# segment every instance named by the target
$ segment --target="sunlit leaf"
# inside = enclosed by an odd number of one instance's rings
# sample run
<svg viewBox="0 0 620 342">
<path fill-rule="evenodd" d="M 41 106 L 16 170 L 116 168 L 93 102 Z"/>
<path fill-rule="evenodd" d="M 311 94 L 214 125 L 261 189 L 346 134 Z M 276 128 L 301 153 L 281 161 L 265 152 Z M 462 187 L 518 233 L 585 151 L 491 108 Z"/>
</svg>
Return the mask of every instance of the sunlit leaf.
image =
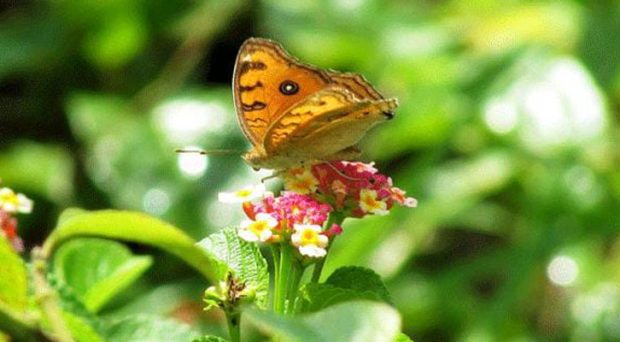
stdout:
<svg viewBox="0 0 620 342">
<path fill-rule="evenodd" d="M 226 267 L 219 261 L 206 253 L 200 248 L 196 246 L 194 241 L 177 228 L 160 220 L 141 213 L 130 212 L 126 211 L 104 210 L 103 211 L 87 212 L 73 216 L 63 221 L 48 238 L 44 246 L 44 252 L 48 255 L 65 241 L 76 237 L 87 236 L 107 238 L 146 244 L 161 249 L 179 257 L 212 281 L 217 281 L 217 274 L 221 274 L 222 267 Z"/>
<path fill-rule="evenodd" d="M 96 312 L 119 292 L 132 283 L 151 265 L 152 259 L 147 256 L 137 257 L 132 255 L 127 247 L 119 243 L 113 241 L 94 239 L 86 239 L 82 238 L 70 241 L 60 247 L 54 256 L 54 270 L 59 278 L 73 288 L 89 310 Z"/>
</svg>

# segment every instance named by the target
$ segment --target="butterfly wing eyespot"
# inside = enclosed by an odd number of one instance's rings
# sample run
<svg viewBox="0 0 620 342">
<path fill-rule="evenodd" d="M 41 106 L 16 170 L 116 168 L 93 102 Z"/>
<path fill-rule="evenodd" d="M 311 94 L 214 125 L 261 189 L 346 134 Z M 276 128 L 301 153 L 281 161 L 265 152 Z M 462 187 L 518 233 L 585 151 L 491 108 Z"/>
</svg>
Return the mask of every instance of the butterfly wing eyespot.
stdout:
<svg viewBox="0 0 620 342">
<path fill-rule="evenodd" d="M 289 80 L 285 80 L 280 84 L 279 89 L 280 92 L 285 95 L 293 95 L 299 92 L 299 86 L 296 82 Z"/>
</svg>

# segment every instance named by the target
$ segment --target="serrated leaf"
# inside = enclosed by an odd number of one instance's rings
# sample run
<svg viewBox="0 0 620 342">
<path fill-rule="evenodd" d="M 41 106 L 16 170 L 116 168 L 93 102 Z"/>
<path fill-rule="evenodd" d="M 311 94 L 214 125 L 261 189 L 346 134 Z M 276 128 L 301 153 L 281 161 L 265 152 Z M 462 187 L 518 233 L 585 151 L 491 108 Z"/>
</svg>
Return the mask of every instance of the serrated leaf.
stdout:
<svg viewBox="0 0 620 342">
<path fill-rule="evenodd" d="M 255 304 L 261 308 L 266 308 L 268 296 L 269 277 L 266 260 L 261 254 L 257 244 L 244 241 L 238 235 L 235 229 L 229 228 L 210 235 L 198 243 L 199 246 L 225 264 L 233 273 L 237 278 L 246 284 L 246 288 L 250 288 L 254 290 L 256 294 Z M 218 274 L 219 280 L 225 280 L 228 271 Z"/>
<path fill-rule="evenodd" d="M 114 321 L 108 323 L 106 329 L 106 338 L 108 341 L 121 342 L 153 342 L 186 341 L 190 341 L 198 337 L 199 334 L 195 332 L 187 325 L 173 320 L 151 315 L 137 315 Z"/>
<path fill-rule="evenodd" d="M 354 290 L 360 292 L 370 291 L 373 292 L 386 302 L 391 304 L 391 299 L 387 289 L 379 275 L 372 270 L 367 268 L 355 266 L 346 266 L 338 269 L 331 274 L 325 282 L 327 284 L 341 288 Z"/>
<path fill-rule="evenodd" d="M 70 241 L 59 248 L 53 259 L 54 271 L 60 280 L 72 287 L 85 306 L 92 312 L 96 312 L 117 294 L 135 281 L 152 263 L 152 258 L 148 256 L 135 257 L 127 247 L 117 242 L 107 240 L 88 238 L 82 238 Z"/>
<path fill-rule="evenodd" d="M 304 312 L 314 312 L 342 302 L 357 300 L 363 300 L 382 301 L 382 299 L 379 295 L 372 291 L 360 291 L 336 287 L 328 284 L 309 284 L 304 287 L 302 294 L 301 311 Z"/>
<path fill-rule="evenodd" d="M 337 270 L 327 279 L 325 283 L 317 284 L 309 284 L 305 286 L 302 293 L 301 306 L 302 311 L 307 312 L 314 312 L 338 303 L 355 300 L 366 300 L 381 301 L 391 304 L 390 296 L 387 289 L 377 274 L 372 270 L 360 267 L 351 266 L 349 267 L 343 267 Z"/>
<path fill-rule="evenodd" d="M 335 305 L 318 312 L 294 317 L 279 316 L 271 312 L 252 310 L 247 310 L 244 317 L 253 324 L 266 333 L 272 336 L 277 336 L 285 341 L 292 341 L 317 342 L 321 341 L 340 342 L 356 341 L 363 342 L 392 342 L 400 332 L 401 319 L 397 311 L 387 304 L 368 301 L 353 301 Z M 346 324 L 342 323 L 346 318 Z"/>
<path fill-rule="evenodd" d="M 78 237 L 88 236 L 122 240 L 144 244 L 156 247 L 175 255 L 197 270 L 213 283 L 219 279 L 215 276 L 221 273 L 226 266 L 201 248 L 197 247 L 194 240 L 177 228 L 165 222 L 142 213 L 116 210 L 103 210 L 83 213 L 74 215 L 62 220 L 46 241 L 43 247 L 44 254 L 49 255 L 65 241 Z"/>
<path fill-rule="evenodd" d="M 13 249 L 7 240 L 0 233 L 0 303 L 6 307 L 17 312 L 21 312 L 25 310 L 27 306 L 27 294 L 28 290 L 27 279 L 27 273 L 24 262 L 21 258 Z"/>
</svg>

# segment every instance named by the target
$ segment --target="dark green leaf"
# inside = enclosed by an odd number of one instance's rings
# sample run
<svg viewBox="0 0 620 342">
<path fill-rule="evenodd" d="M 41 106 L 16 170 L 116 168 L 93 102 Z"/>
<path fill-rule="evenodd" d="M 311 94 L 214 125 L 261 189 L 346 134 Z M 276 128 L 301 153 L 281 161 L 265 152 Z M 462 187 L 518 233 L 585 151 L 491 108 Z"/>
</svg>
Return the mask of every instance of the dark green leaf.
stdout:
<svg viewBox="0 0 620 342">
<path fill-rule="evenodd" d="M 340 268 L 333 272 L 325 282 L 325 284 L 344 289 L 348 289 L 360 292 L 371 292 L 377 295 L 381 299 L 387 303 L 391 303 L 391 299 L 388 291 L 379 275 L 370 269 L 356 266 L 348 266 Z"/>
<path fill-rule="evenodd" d="M 358 300 L 366 300 L 381 301 L 391 304 L 390 296 L 385 286 L 378 275 L 372 270 L 360 267 L 355 267 L 351 266 L 338 269 L 329 277 L 325 283 L 317 284 L 309 284 L 304 287 L 301 300 L 301 310 L 305 312 L 314 312 L 335 304 L 347 301 Z"/>
</svg>

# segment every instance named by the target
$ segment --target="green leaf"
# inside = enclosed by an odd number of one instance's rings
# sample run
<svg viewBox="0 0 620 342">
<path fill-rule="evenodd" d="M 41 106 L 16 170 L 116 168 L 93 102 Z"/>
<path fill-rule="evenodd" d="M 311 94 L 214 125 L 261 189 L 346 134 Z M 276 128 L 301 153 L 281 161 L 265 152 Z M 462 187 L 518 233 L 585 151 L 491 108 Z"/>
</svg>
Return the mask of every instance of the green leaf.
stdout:
<svg viewBox="0 0 620 342">
<path fill-rule="evenodd" d="M 101 322 L 99 318 L 89 311 L 78 297 L 75 291 L 64 282 L 59 279 L 54 273 L 47 273 L 47 279 L 48 283 L 56 292 L 60 306 L 62 318 L 71 334 L 77 341 L 84 342 L 92 342 L 104 341 L 102 335 Z M 44 322 L 45 326 L 48 322 Z"/>
<path fill-rule="evenodd" d="M 256 297 L 255 304 L 261 308 L 265 308 L 267 304 L 268 296 L 269 277 L 266 260 L 261 254 L 257 244 L 244 241 L 237 234 L 236 229 L 229 228 L 213 234 L 200 241 L 198 245 L 224 263 L 233 273 L 238 279 L 246 284 L 246 289 L 251 289 L 255 291 Z M 219 280 L 225 280 L 228 270 L 218 274 Z"/>
<path fill-rule="evenodd" d="M 314 312 L 339 303 L 348 301 L 361 300 L 381 301 L 381 299 L 376 293 L 369 291 L 364 291 L 362 292 L 348 289 L 340 288 L 327 284 L 309 284 L 304 287 L 302 296 L 301 309 L 302 312 Z"/>
<path fill-rule="evenodd" d="M 329 277 L 325 283 L 319 284 L 309 284 L 304 287 L 302 294 L 301 305 L 302 311 L 307 312 L 313 312 L 345 301 L 362 300 L 382 301 L 391 304 L 391 300 L 387 289 L 377 274 L 372 270 L 360 267 L 351 266 L 338 269 Z"/>
<path fill-rule="evenodd" d="M 397 311 L 387 304 L 368 301 L 353 301 L 331 306 L 321 311 L 296 317 L 290 317 L 280 316 L 270 312 L 254 310 L 246 310 L 245 318 L 267 334 L 280 337 L 283 341 L 297 341 L 312 342 L 317 341 L 346 342 L 350 341 L 389 342 L 393 341 L 400 332 L 401 319 Z M 342 323 L 346 318 L 346 324 Z"/>
<path fill-rule="evenodd" d="M 403 333 L 401 333 L 397 335 L 393 341 L 394 342 L 413 342 L 413 340 L 407 335 Z"/>
<path fill-rule="evenodd" d="M 59 248 L 54 257 L 54 271 L 59 278 L 74 289 L 78 296 L 90 311 L 96 312 L 118 293 L 131 284 L 152 264 L 152 258 L 148 256 L 134 257 L 128 248 L 121 244 L 113 241 L 88 238 L 83 238 L 70 241 Z"/>
<path fill-rule="evenodd" d="M 62 220 L 46 241 L 43 247 L 44 254 L 48 256 L 64 242 L 77 237 L 90 236 L 121 240 L 144 244 L 156 247 L 177 256 L 197 270 L 213 283 L 220 279 L 217 277 L 227 266 L 195 245 L 195 241 L 177 228 L 156 218 L 141 213 L 115 210 L 102 210 L 72 215 Z"/>
<path fill-rule="evenodd" d="M 23 261 L 20 256 L 16 253 L 6 239 L 0 233 L 0 304 L 4 304 L 5 306 L 18 312 L 24 311 L 27 306 L 27 293 L 28 289 L 27 280 L 27 272 Z"/>
<path fill-rule="evenodd" d="M 192 342 L 227 342 L 229 341 L 225 339 L 218 336 L 209 335 L 207 336 L 203 336 L 199 338 L 193 340 Z"/>
<path fill-rule="evenodd" d="M 160 341 L 164 342 L 173 341 L 191 341 L 200 335 L 193 331 L 189 326 L 173 320 L 151 315 L 137 315 L 114 321 L 109 322 L 106 328 L 106 338 L 108 341 L 123 342 L 155 342 Z"/>
<path fill-rule="evenodd" d="M 345 289 L 349 289 L 361 292 L 369 291 L 374 293 L 385 302 L 391 303 L 391 299 L 387 289 L 379 275 L 372 270 L 367 268 L 354 266 L 348 266 L 340 268 L 333 272 L 325 282 L 326 284 Z"/>
<path fill-rule="evenodd" d="M 28 302 L 28 277 L 25 264 L 21 257 L 18 255 L 2 233 L 0 233 L 0 331 L 8 333 L 16 340 L 23 341 L 32 341 L 37 340 L 36 324 L 32 318 L 27 316 Z"/>
<path fill-rule="evenodd" d="M 79 316 L 69 312 L 63 310 L 62 317 L 72 335 L 77 341 L 82 342 L 104 342 L 105 340 L 99 334 L 89 323 L 89 321 Z"/>
</svg>

